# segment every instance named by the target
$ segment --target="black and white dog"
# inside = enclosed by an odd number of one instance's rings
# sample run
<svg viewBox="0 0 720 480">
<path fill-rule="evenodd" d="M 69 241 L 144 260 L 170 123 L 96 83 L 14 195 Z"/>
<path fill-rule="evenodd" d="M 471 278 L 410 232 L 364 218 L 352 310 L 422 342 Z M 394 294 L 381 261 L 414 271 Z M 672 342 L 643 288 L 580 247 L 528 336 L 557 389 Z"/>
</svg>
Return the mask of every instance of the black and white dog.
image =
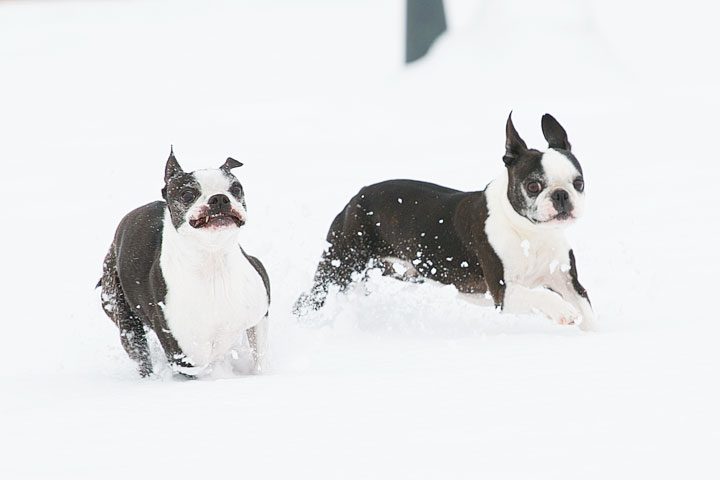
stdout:
<svg viewBox="0 0 720 480">
<path fill-rule="evenodd" d="M 145 329 L 154 331 L 174 371 L 194 376 L 233 352 L 247 334 L 256 370 L 260 370 L 267 343 L 270 290 L 268 276 L 261 262 L 243 251 L 238 242 L 238 234 L 247 217 L 243 187 L 230 170 L 243 164 L 229 157 L 219 169 L 208 169 L 187 173 L 182 170 L 171 149 L 165 172 L 164 201 L 157 201 L 135 209 L 124 217 L 117 228 L 113 242 L 105 259 L 102 280 L 102 304 L 106 313 L 119 328 L 122 345 L 131 359 L 138 363 L 139 375 L 146 376 L 153 372 Z"/>
<path fill-rule="evenodd" d="M 385 274 L 404 280 L 422 280 L 426 278 L 455 286 L 465 299 L 491 305 L 510 313 L 527 313 L 540 312 L 559 324 L 579 324 L 585 331 L 593 328 L 594 316 L 586 290 L 579 283 L 574 254 L 565 238 L 563 230 L 582 214 L 584 205 L 584 182 L 581 166 L 573 154 L 565 130 L 550 114 L 542 116 L 542 131 L 550 147 L 544 152 L 528 148 L 515 129 L 510 115 L 506 123 L 505 174 L 488 185 L 484 191 L 463 192 L 429 183 L 409 180 L 392 180 L 365 187 L 352 199 L 332 223 L 327 238 L 329 244 L 316 271 L 313 288 L 297 300 L 294 310 L 296 315 L 302 316 L 323 306 L 332 283 L 343 290 L 368 267 L 381 266 Z"/>
</svg>

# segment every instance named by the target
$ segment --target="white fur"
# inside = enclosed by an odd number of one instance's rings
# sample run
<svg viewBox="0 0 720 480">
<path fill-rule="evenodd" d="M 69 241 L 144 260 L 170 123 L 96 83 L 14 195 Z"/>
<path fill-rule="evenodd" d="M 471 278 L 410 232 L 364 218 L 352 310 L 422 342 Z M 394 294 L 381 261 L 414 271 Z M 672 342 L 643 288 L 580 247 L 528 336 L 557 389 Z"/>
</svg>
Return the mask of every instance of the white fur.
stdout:
<svg viewBox="0 0 720 480">
<path fill-rule="evenodd" d="M 550 218 L 554 217 L 557 213 L 553 205 L 550 195 L 558 189 L 564 189 L 569 195 L 569 200 L 573 206 L 572 217 L 577 218 L 582 216 L 584 212 L 585 200 L 584 192 L 578 192 L 574 187 L 573 183 L 581 174 L 572 162 L 563 154 L 553 149 L 549 149 L 543 155 L 541 162 L 545 176 L 546 184 L 545 189 L 539 196 L 539 202 L 538 211 L 546 215 L 538 219 L 541 221 L 546 221 Z"/>
<path fill-rule="evenodd" d="M 264 365 L 264 361 L 268 345 L 269 321 L 267 316 L 264 316 L 257 325 L 248 330 L 248 336 L 253 353 L 254 367 L 256 373 L 261 373 Z"/>
<path fill-rule="evenodd" d="M 527 313 L 540 312 L 556 322 L 563 324 L 573 323 L 580 324 L 582 329 L 591 329 L 594 318 L 589 302 L 575 291 L 569 271 L 569 245 L 559 224 L 537 224 L 518 214 L 513 208 L 507 196 L 508 179 L 506 171 L 486 188 L 486 195 L 489 215 L 485 227 L 489 242 L 502 261 L 506 286 L 504 302 L 504 310 L 511 313 Z M 548 158 L 549 178 L 556 186 L 569 180 L 572 186 L 573 172 L 560 162 L 551 154 Z M 571 163 L 564 157 L 565 163 Z"/>
<path fill-rule="evenodd" d="M 238 242 L 239 229 L 233 225 L 222 228 L 192 228 L 187 221 L 175 230 L 169 215 L 166 211 L 160 263 L 167 288 L 164 312 L 169 327 L 189 362 L 201 369 L 224 357 L 240 341 L 245 331 L 261 324 L 256 333 L 264 352 L 267 334 L 267 325 L 264 319 L 268 309 L 267 293 L 261 277 L 240 249 Z M 226 193 L 231 181 L 218 170 L 202 170 L 194 173 L 201 186 L 201 195 L 186 216 L 191 216 L 194 209 L 206 202 L 209 197 L 217 193 Z M 233 207 L 244 210 L 236 199 L 232 198 Z"/>
<path fill-rule="evenodd" d="M 549 149 L 543 154 L 541 162 L 545 175 L 544 179 L 545 183 L 543 191 L 536 198 L 530 198 L 523 189 L 523 193 L 529 206 L 528 214 L 538 222 L 560 223 L 551 221 L 558 213 L 553 204 L 551 194 L 558 189 L 562 189 L 568 192 L 570 201 L 574 207 L 571 213 L 573 218 L 579 218 L 584 212 L 584 193 L 577 191 L 573 185 L 574 180 L 579 177 L 580 173 L 572 162 L 563 154 L 553 149 Z"/>
<path fill-rule="evenodd" d="M 238 202 L 228 191 L 232 183 L 231 179 L 219 169 L 194 170 L 193 175 L 200 185 L 200 190 L 201 194 L 195 201 L 192 207 L 187 211 L 185 220 L 186 225 L 182 225 L 181 229 L 185 235 L 197 235 L 211 242 L 215 237 L 211 236 L 219 231 L 210 229 L 194 229 L 189 224 L 189 219 L 197 217 L 202 206 L 205 205 L 210 197 L 216 194 L 224 194 L 228 196 L 234 209 L 240 212 L 243 220 L 247 220 L 247 213 L 243 205 Z M 232 229 L 227 231 L 232 233 Z M 210 232 L 210 236 L 206 235 Z"/>
</svg>

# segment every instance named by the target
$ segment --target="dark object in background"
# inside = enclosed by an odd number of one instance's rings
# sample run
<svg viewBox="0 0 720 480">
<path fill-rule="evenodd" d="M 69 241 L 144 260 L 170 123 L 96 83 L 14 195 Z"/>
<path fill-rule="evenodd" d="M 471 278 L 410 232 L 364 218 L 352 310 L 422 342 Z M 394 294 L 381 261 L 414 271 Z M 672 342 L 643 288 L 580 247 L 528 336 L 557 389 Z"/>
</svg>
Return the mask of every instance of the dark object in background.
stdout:
<svg viewBox="0 0 720 480">
<path fill-rule="evenodd" d="M 444 9 L 443 0 L 407 0 L 406 5 L 406 63 L 410 63 L 421 58 L 427 53 L 434 42 L 440 35 L 446 31 L 447 27 Z"/>
</svg>

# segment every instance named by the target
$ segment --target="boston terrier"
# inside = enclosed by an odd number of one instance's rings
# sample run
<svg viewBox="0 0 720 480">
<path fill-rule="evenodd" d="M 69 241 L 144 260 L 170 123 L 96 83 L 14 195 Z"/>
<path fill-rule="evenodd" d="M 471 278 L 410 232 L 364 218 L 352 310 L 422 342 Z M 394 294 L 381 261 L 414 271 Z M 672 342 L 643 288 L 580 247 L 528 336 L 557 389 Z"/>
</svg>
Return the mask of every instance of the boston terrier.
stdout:
<svg viewBox="0 0 720 480">
<path fill-rule="evenodd" d="M 174 372 L 190 376 L 198 375 L 229 355 L 238 358 L 234 348 L 242 343 L 243 333 L 247 335 L 256 371 L 260 370 L 267 343 L 270 288 L 267 272 L 259 260 L 245 253 L 238 243 L 238 233 L 247 220 L 246 203 L 242 185 L 230 170 L 243 164 L 229 157 L 220 168 L 184 172 L 171 149 L 165 170 L 165 185 L 162 189 L 163 201 L 156 201 L 133 210 L 122 219 L 104 261 L 103 275 L 100 281 L 102 305 L 106 313 L 119 329 L 121 342 L 129 357 L 136 362 L 141 376 L 147 376 L 154 372 L 146 336 L 148 328 L 154 331 Z"/>
<path fill-rule="evenodd" d="M 584 330 L 592 329 L 594 317 L 587 292 L 579 282 L 574 254 L 564 236 L 564 229 L 583 214 L 585 187 L 581 165 L 571 151 L 571 146 L 564 128 L 549 114 L 542 116 L 541 127 L 549 148 L 544 152 L 528 148 L 515 129 L 511 113 L 506 123 L 505 172 L 482 191 L 464 192 L 424 182 L 408 180 L 391 180 L 362 188 L 337 216 L 330 227 L 327 238 L 329 244 L 317 268 L 312 289 L 297 300 L 293 311 L 299 318 L 323 306 L 331 285 L 337 285 L 341 291 L 370 267 L 381 267 L 385 275 L 408 281 L 432 280 L 455 286 L 464 299 L 493 306 L 502 311 L 521 314 L 539 312 L 562 325 L 577 324 Z"/>
</svg>

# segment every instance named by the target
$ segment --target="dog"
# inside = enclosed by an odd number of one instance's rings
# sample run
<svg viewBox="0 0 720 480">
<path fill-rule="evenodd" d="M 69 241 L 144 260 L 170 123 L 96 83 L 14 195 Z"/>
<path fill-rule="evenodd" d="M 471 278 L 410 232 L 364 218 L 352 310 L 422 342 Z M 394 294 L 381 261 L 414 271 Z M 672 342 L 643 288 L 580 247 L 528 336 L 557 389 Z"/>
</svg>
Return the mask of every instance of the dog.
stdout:
<svg viewBox="0 0 720 480">
<path fill-rule="evenodd" d="M 539 312 L 562 325 L 578 324 L 583 331 L 593 329 L 594 316 L 587 291 L 579 282 L 575 256 L 564 236 L 564 229 L 582 215 L 584 209 L 585 187 L 581 165 L 573 153 L 565 129 L 549 113 L 542 116 L 541 127 L 549 148 L 544 152 L 528 148 L 514 127 L 511 112 L 506 123 L 505 172 L 481 191 L 464 192 L 429 183 L 410 180 L 392 180 L 364 187 L 349 202 L 333 221 L 327 236 L 328 245 L 316 270 L 312 290 L 300 296 L 294 306 L 294 314 L 300 318 L 324 306 L 331 284 L 343 291 L 368 268 L 381 267 L 384 274 L 406 281 L 432 280 L 455 286 L 463 298 L 507 312 L 521 314 Z"/>
<path fill-rule="evenodd" d="M 267 272 L 260 260 L 245 253 L 238 241 L 239 230 L 247 221 L 246 202 L 242 185 L 230 171 L 243 164 L 229 157 L 220 168 L 184 172 L 172 150 L 166 164 L 162 197 L 165 201 L 156 201 L 133 210 L 121 220 L 103 264 L 103 274 L 99 284 L 103 309 L 119 329 L 121 342 L 129 357 L 137 363 L 139 374 L 144 377 L 154 373 L 146 335 L 148 328 L 155 333 L 174 372 L 193 377 L 207 370 L 217 361 L 238 354 L 234 350 L 247 334 L 255 371 L 260 371 L 267 346 L 270 285 Z"/>
</svg>

